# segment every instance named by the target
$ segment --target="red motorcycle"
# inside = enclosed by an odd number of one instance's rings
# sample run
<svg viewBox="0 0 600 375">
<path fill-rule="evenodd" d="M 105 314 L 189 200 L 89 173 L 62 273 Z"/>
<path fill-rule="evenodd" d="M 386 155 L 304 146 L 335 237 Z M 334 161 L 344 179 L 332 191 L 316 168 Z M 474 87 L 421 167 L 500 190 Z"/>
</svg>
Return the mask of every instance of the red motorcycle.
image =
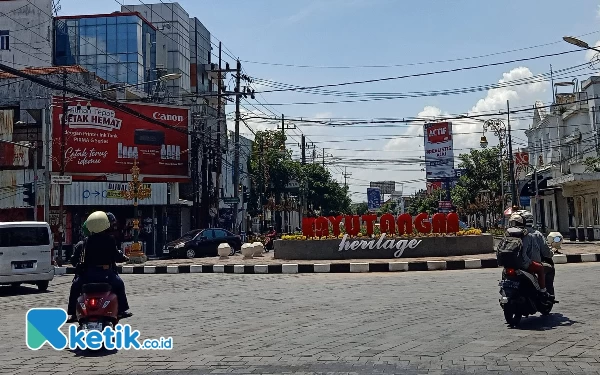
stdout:
<svg viewBox="0 0 600 375">
<path fill-rule="evenodd" d="M 106 283 L 90 283 L 82 285 L 82 293 L 77 300 L 76 317 L 79 324 L 79 329 L 88 331 L 93 330 L 103 331 L 105 327 L 109 327 L 113 328 L 119 323 L 118 312 L 118 303 L 116 294 L 111 291 L 111 285 Z"/>
</svg>

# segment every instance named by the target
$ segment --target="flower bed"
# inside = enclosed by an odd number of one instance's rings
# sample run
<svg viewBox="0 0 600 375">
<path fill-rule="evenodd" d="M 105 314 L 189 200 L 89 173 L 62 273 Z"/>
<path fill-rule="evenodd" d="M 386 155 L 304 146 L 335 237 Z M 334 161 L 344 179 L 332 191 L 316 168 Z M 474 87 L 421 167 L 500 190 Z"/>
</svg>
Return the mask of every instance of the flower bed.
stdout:
<svg viewBox="0 0 600 375">
<path fill-rule="evenodd" d="M 397 238 L 408 239 L 434 237 L 457 237 L 478 235 L 482 235 L 482 231 L 479 229 L 474 229 L 472 228 L 467 230 L 462 230 L 455 233 L 420 233 L 415 231 L 411 234 L 407 234 L 388 236 L 385 237 L 390 239 Z M 281 236 L 281 240 L 297 241 L 318 240 L 343 239 L 346 233 L 341 233 L 338 237 L 331 235 L 324 237 L 308 237 L 301 234 L 285 235 Z M 378 238 L 382 234 L 376 230 L 373 235 L 369 236 L 362 232 L 355 236 L 347 236 L 348 239 L 355 239 Z"/>
</svg>

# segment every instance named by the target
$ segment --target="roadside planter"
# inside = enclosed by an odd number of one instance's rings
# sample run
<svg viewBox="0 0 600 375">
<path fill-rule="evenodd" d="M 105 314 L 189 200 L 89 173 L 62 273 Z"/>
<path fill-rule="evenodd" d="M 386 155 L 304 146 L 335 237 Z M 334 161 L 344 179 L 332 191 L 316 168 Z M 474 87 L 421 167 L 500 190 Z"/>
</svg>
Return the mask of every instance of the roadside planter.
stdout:
<svg viewBox="0 0 600 375">
<path fill-rule="evenodd" d="M 383 215 L 379 218 L 375 215 L 305 218 L 303 222 L 303 235 L 284 236 L 274 242 L 274 258 L 292 260 L 331 260 L 354 259 L 385 259 L 407 257 L 440 257 L 494 253 L 493 236 L 489 234 L 483 234 L 478 229 L 460 230 L 458 216 L 453 213 L 447 214 L 435 214 L 430 218 L 425 212 L 414 218 L 407 214 L 396 217 L 390 214 Z M 379 222 L 380 232 L 376 233 L 375 222 Z M 343 234 L 340 223 L 345 228 Z"/>
</svg>

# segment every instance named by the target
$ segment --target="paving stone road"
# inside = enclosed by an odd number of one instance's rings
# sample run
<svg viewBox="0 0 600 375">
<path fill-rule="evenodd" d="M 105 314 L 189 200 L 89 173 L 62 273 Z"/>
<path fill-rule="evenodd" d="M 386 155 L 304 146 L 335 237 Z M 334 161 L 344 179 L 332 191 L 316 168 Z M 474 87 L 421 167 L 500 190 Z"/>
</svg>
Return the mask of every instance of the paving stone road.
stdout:
<svg viewBox="0 0 600 375">
<path fill-rule="evenodd" d="M 498 301 L 499 269 L 373 274 L 239 275 L 209 274 L 143 275 L 124 275 L 132 310 L 137 315 L 128 321 L 147 338 L 170 336 L 174 337 L 174 351 L 122 351 L 100 355 L 59 351 L 45 347 L 37 352 L 26 349 L 24 337 L 26 311 L 33 307 L 65 307 L 71 276 L 56 277 L 48 293 L 37 293 L 34 288 L 21 288 L 16 291 L 0 286 L 0 374 L 134 374 L 151 373 L 177 375 L 220 373 L 253 374 L 532 374 L 600 374 L 600 296 L 597 290 L 600 263 L 558 265 L 556 280 L 558 304 L 551 316 L 525 319 L 520 329 L 510 329 L 505 325 Z"/>
</svg>

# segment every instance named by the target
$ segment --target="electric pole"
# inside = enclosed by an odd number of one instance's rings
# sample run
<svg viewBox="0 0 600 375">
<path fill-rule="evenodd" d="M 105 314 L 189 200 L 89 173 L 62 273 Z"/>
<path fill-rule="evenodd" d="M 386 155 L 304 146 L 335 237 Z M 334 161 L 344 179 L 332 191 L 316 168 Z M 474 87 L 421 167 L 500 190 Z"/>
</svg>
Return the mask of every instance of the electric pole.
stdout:
<svg viewBox="0 0 600 375">
<path fill-rule="evenodd" d="M 348 187 L 347 182 L 347 178 L 353 174 L 351 173 L 347 173 L 347 167 L 344 167 L 344 171 L 343 175 L 344 179 L 344 183 L 346 190 Z"/>
<path fill-rule="evenodd" d="M 51 178 L 50 174 L 51 166 L 50 141 L 51 143 L 50 128 L 51 122 L 46 119 L 46 117 L 49 112 L 44 107 L 42 110 L 42 123 L 45 130 L 45 136 L 44 143 L 46 144 L 45 167 L 45 202 L 44 221 L 50 224 L 50 212 L 51 202 L 50 198 L 51 192 Z"/>
<path fill-rule="evenodd" d="M 234 233 L 239 234 L 237 223 L 239 200 L 239 186 L 240 178 L 239 174 L 240 160 L 240 145 L 239 138 L 240 136 L 239 131 L 240 117 L 241 85 L 241 64 L 238 58 L 237 63 L 236 86 L 235 90 L 236 94 L 236 108 L 234 144 L 234 161 L 233 165 L 234 179 L 234 196 L 235 200 L 234 205 L 233 221 L 234 227 L 233 229 Z"/>
<path fill-rule="evenodd" d="M 302 164 L 306 164 L 306 144 L 305 137 L 302 133 L 301 140 L 301 150 L 302 160 Z"/>
<path fill-rule="evenodd" d="M 325 168 L 325 150 L 327 149 L 323 148 L 322 163 L 323 168 Z"/>
<path fill-rule="evenodd" d="M 63 83 L 62 103 L 61 135 L 60 156 L 60 176 L 64 176 L 65 172 L 65 143 L 66 121 L 68 114 L 68 108 L 66 100 L 66 87 L 67 73 L 66 69 L 63 69 L 62 85 Z M 65 230 L 64 209 L 64 184 L 59 184 L 59 218 L 58 222 L 59 226 L 59 245 L 57 262 L 58 266 L 62 266 L 62 251 L 64 239 L 66 238 Z"/>
<path fill-rule="evenodd" d="M 215 219 L 217 224 L 219 221 L 220 191 L 220 174 L 222 166 L 221 154 L 221 117 L 222 95 L 222 43 L 219 41 L 219 52 L 218 59 L 219 57 L 218 82 L 217 81 L 218 87 L 217 97 L 218 101 L 217 106 L 217 123 L 216 142 L 216 146 L 212 146 L 212 150 L 216 150 L 216 154 L 213 153 L 212 162 L 214 166 L 216 160 L 216 169 L 215 194 L 216 196 L 214 200 L 216 209 Z M 209 171 L 209 174 L 212 178 L 212 172 Z"/>
<path fill-rule="evenodd" d="M 511 127 L 510 124 L 510 115 L 509 102 L 507 99 L 507 121 L 508 141 L 509 163 L 509 170 L 511 181 L 511 191 L 512 203 L 513 211 L 516 207 L 520 207 L 517 203 L 516 190 L 516 186 L 514 168 L 514 159 L 512 149 Z"/>
</svg>

